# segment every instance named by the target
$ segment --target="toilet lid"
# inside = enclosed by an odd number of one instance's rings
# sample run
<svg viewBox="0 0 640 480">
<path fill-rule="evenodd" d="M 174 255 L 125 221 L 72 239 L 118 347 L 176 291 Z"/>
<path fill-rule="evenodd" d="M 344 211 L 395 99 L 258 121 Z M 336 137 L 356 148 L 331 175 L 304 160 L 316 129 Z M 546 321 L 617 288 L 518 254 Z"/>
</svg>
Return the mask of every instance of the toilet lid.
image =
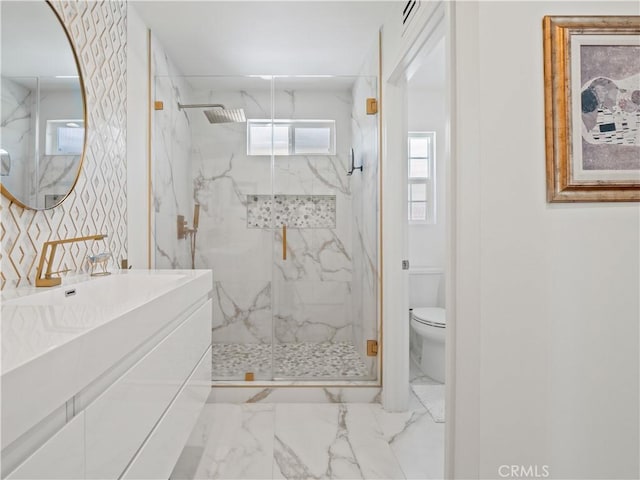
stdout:
<svg viewBox="0 0 640 480">
<path fill-rule="evenodd" d="M 413 318 L 420 323 L 433 326 L 444 327 L 446 326 L 446 317 L 444 308 L 436 307 L 425 307 L 421 308 L 416 308 L 412 310 Z"/>
</svg>

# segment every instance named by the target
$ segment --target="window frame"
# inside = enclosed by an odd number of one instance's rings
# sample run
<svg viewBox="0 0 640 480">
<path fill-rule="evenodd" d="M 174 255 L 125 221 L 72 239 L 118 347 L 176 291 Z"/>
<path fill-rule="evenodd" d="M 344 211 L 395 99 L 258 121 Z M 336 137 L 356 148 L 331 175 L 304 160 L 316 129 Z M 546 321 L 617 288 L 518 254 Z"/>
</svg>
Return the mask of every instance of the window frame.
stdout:
<svg viewBox="0 0 640 480">
<path fill-rule="evenodd" d="M 407 217 L 409 225 L 431 225 L 436 223 L 436 158 L 436 131 L 409 131 L 407 138 L 407 188 L 408 192 L 407 201 Z M 427 156 L 411 156 L 411 138 L 429 138 Z M 411 159 L 426 159 L 427 163 L 427 177 L 411 176 Z M 425 219 L 421 219 L 412 218 L 412 204 L 425 203 Z M 412 200 L 412 185 L 425 185 L 425 200 Z"/>
<path fill-rule="evenodd" d="M 44 156 L 80 156 L 83 150 L 86 133 L 83 119 L 54 119 L 50 120 L 46 120 L 45 129 L 45 147 Z M 63 150 L 60 149 L 60 137 L 61 129 L 67 129 L 80 132 L 77 136 L 79 137 L 78 148 L 74 150 L 65 149 Z M 68 126 L 72 124 L 76 126 Z"/>
<path fill-rule="evenodd" d="M 331 119 L 312 120 L 292 119 L 247 119 L 247 156 L 267 156 L 273 154 L 277 156 L 336 156 L 336 121 Z M 253 125 L 276 126 L 286 126 L 288 130 L 288 153 L 281 153 L 253 153 L 251 128 Z M 314 128 L 328 127 L 330 133 L 329 144 L 329 152 L 305 152 L 296 150 L 295 137 L 296 128 L 303 128 L 301 127 Z"/>
</svg>

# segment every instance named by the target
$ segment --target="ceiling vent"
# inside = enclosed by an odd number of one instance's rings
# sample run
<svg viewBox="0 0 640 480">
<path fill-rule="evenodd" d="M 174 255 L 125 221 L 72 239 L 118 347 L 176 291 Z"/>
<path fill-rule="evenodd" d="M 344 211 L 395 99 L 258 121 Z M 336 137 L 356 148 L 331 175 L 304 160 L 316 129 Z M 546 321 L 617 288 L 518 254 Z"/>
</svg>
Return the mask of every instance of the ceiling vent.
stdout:
<svg viewBox="0 0 640 480">
<path fill-rule="evenodd" d="M 402 12 L 402 35 L 404 35 L 420 7 L 421 0 L 408 0 L 405 5 Z"/>
</svg>

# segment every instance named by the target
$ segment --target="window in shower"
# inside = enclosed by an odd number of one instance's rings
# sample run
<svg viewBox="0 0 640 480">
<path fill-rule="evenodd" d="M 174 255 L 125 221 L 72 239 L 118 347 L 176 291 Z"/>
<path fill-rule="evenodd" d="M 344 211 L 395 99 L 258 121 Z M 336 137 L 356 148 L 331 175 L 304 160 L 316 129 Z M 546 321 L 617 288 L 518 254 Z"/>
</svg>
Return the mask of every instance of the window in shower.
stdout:
<svg viewBox="0 0 640 480">
<path fill-rule="evenodd" d="M 46 125 L 45 150 L 45 155 L 79 155 L 82 151 L 84 139 L 84 121 L 80 119 L 72 119 L 68 120 L 47 120 Z"/>
<path fill-rule="evenodd" d="M 435 223 L 435 132 L 410 132 L 408 138 L 408 220 L 412 223 Z"/>
<path fill-rule="evenodd" d="M 247 133 L 247 149 L 248 155 L 271 155 L 273 146 L 273 154 L 282 156 L 301 155 L 335 155 L 336 135 L 336 120 L 285 120 L 249 119 Z"/>
</svg>

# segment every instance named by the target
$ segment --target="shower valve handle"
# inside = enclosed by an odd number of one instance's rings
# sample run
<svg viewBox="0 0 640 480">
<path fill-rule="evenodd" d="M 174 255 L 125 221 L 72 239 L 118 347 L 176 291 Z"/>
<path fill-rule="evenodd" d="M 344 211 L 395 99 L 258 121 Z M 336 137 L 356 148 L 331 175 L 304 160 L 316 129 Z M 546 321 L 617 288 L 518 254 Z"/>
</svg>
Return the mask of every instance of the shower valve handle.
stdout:
<svg viewBox="0 0 640 480">
<path fill-rule="evenodd" d="M 282 259 L 285 260 L 287 259 L 287 229 L 286 225 L 283 225 L 282 230 Z"/>
</svg>

